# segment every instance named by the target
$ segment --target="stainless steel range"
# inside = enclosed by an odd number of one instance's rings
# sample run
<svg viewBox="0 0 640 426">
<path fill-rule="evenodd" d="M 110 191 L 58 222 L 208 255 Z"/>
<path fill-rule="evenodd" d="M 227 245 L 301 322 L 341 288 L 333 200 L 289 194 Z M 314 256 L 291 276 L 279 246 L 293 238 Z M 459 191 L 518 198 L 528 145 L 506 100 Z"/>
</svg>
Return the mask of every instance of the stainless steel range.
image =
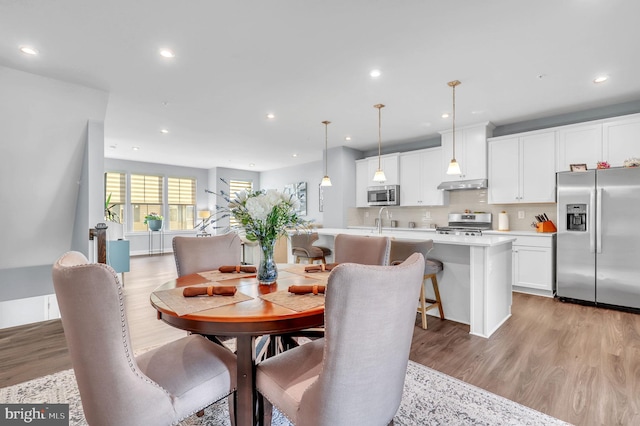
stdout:
<svg viewBox="0 0 640 426">
<path fill-rule="evenodd" d="M 467 236 L 481 236 L 483 230 L 492 230 L 492 213 L 450 213 L 448 216 L 448 226 L 435 228 L 438 234 L 445 234 Z"/>
</svg>

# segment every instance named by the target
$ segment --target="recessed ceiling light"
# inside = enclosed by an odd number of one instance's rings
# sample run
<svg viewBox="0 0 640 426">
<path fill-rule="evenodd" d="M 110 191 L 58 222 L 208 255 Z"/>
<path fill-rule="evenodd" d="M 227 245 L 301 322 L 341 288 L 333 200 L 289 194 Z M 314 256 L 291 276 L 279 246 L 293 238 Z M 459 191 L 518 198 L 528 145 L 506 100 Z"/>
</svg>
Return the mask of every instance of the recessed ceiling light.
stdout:
<svg viewBox="0 0 640 426">
<path fill-rule="evenodd" d="M 599 76 L 594 79 L 593 82 L 594 83 L 599 84 L 597 83 L 602 83 L 608 80 L 608 76 L 604 75 L 600 76 Z"/>
<path fill-rule="evenodd" d="M 38 50 L 32 47 L 28 46 L 21 46 L 20 49 L 21 52 L 28 55 L 36 55 L 40 52 Z"/>
<path fill-rule="evenodd" d="M 380 77 L 382 71 L 375 69 L 370 72 L 370 76 L 374 78 Z"/>
<path fill-rule="evenodd" d="M 297 158 L 298 156 L 298 154 L 297 153 L 293 153 L 292 156 L 293 158 Z"/>
<path fill-rule="evenodd" d="M 443 118 L 449 118 L 450 114 L 449 116 L 449 113 L 444 113 L 440 116 Z"/>
<path fill-rule="evenodd" d="M 276 116 L 272 113 L 270 113 L 266 115 L 267 119 L 274 119 L 275 117 Z"/>
<path fill-rule="evenodd" d="M 160 51 L 160 55 L 166 58 L 174 58 L 175 56 L 175 55 L 173 51 L 169 49 L 161 49 Z"/>
<path fill-rule="evenodd" d="M 347 141 L 351 141 L 351 137 L 350 136 L 346 136 L 345 139 Z"/>
<path fill-rule="evenodd" d="M 133 146 L 132 149 L 134 151 L 139 151 L 140 149 L 140 147 L 138 146 Z"/>
<path fill-rule="evenodd" d="M 255 165 L 255 163 L 251 163 L 250 162 L 249 167 L 254 167 Z"/>
<path fill-rule="evenodd" d="M 168 134 L 169 132 L 169 130 L 167 129 L 161 129 L 160 132 L 164 134 Z"/>
</svg>

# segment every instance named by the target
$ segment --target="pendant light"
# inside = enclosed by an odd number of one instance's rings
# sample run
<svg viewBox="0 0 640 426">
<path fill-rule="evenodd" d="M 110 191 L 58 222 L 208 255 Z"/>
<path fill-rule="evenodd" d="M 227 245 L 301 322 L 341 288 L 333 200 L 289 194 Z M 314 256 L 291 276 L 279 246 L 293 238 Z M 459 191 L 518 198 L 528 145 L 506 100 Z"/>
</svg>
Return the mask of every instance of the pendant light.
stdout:
<svg viewBox="0 0 640 426">
<path fill-rule="evenodd" d="M 455 136 L 456 138 L 455 131 L 455 90 L 456 86 L 461 85 L 461 81 L 456 80 L 448 82 L 448 84 L 453 90 L 453 101 L 452 122 L 453 124 L 452 129 L 453 145 L 452 143 L 453 149 L 453 156 L 446 173 L 449 175 L 460 175 L 461 171 L 460 167 L 455 157 Z"/>
<path fill-rule="evenodd" d="M 325 156 L 324 154 L 325 160 L 325 171 L 324 176 L 321 181 L 320 186 L 327 187 L 333 186 L 327 172 L 328 162 L 328 138 L 327 134 L 328 130 L 328 125 L 332 122 L 326 120 L 321 123 L 325 125 Z"/>
<path fill-rule="evenodd" d="M 382 169 L 381 164 L 381 108 L 386 106 L 382 104 L 377 104 L 373 106 L 378 109 L 378 168 L 374 174 L 373 181 L 378 182 L 386 182 L 386 177 Z"/>
</svg>

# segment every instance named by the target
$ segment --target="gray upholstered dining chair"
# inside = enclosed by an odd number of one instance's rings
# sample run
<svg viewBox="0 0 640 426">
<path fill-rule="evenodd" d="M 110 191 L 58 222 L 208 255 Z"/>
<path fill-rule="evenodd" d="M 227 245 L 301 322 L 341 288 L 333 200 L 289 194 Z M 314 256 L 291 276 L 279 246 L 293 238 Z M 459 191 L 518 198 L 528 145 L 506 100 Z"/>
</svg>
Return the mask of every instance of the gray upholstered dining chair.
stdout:
<svg viewBox="0 0 640 426">
<path fill-rule="evenodd" d="M 334 247 L 334 263 L 355 263 L 369 265 L 389 265 L 389 259 L 390 241 L 389 237 L 365 236 L 343 234 L 339 234 L 335 236 Z"/>
<path fill-rule="evenodd" d="M 266 426 L 271 423 L 272 406 L 276 407 L 297 426 L 370 425 L 388 424 L 393 418 L 401 402 L 415 320 L 415 305 L 421 285 L 424 268 L 423 255 L 415 253 L 399 266 L 376 266 L 353 264 L 341 264 L 332 271 L 328 280 L 325 304 L 325 337 L 302 345 L 261 362 L 257 367 L 256 384 Z"/>
<path fill-rule="evenodd" d="M 177 236 L 173 238 L 172 243 L 177 273 L 179 277 L 199 272 L 214 270 L 224 265 L 240 265 L 242 254 L 241 246 L 242 242 L 240 238 L 237 234 L 231 232 L 226 234 L 199 238 L 193 237 Z"/>
<path fill-rule="evenodd" d="M 52 273 L 55 291 L 61 314 L 62 322 L 86 420 L 90 425 L 167 425 L 174 424 L 228 395 L 231 402 L 236 380 L 236 358 L 234 354 L 198 335 L 188 336 L 135 356 L 132 348 L 124 302 L 123 288 L 114 270 L 109 265 L 89 263 L 84 255 L 78 252 L 68 252 L 55 263 Z"/>
<path fill-rule="evenodd" d="M 415 252 L 421 253 L 425 258 L 425 268 L 423 280 L 423 285 L 420 293 L 419 306 L 417 310 L 421 315 L 422 325 L 422 329 L 427 329 L 427 319 L 426 312 L 432 309 L 438 308 L 440 317 L 443 321 L 445 319 L 443 306 L 441 300 L 437 278 L 437 274 L 444 269 L 443 261 L 426 257 L 428 253 L 433 247 L 433 240 L 391 240 L 390 255 L 390 260 L 392 264 L 395 262 L 402 262 Z M 426 281 L 430 279 L 434 293 L 434 299 L 427 298 L 426 291 Z M 430 303 L 428 306 L 426 302 Z"/>
<path fill-rule="evenodd" d="M 300 233 L 291 235 L 290 238 L 292 250 L 292 254 L 295 258 L 295 263 L 299 263 L 301 258 L 308 259 L 309 263 L 313 263 L 315 260 L 319 260 L 324 264 L 326 264 L 326 256 L 331 255 L 332 251 L 326 247 L 313 245 L 313 243 L 319 239 L 319 236 L 317 232 L 305 233 Z"/>
</svg>

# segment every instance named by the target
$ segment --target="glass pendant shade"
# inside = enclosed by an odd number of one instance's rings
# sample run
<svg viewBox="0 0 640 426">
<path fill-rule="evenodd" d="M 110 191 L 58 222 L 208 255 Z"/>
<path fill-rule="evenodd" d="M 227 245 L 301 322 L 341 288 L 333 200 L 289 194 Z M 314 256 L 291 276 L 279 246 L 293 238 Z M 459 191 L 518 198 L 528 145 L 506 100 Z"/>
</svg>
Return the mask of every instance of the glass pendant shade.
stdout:
<svg viewBox="0 0 640 426">
<path fill-rule="evenodd" d="M 386 177 L 383 170 L 382 169 L 378 169 L 375 173 L 373 179 L 373 181 L 378 182 L 384 182 L 386 181 Z"/>
<path fill-rule="evenodd" d="M 325 171 L 324 176 L 321 181 L 320 186 L 324 187 L 328 187 L 332 186 L 332 184 L 327 172 L 328 164 L 328 138 L 327 134 L 328 128 L 328 124 L 330 124 L 330 121 L 324 121 L 321 123 L 325 125 L 325 150 L 324 154 L 325 160 Z"/>
<path fill-rule="evenodd" d="M 459 165 L 455 158 L 453 158 L 449 164 L 448 168 L 446 173 L 449 175 L 459 175 L 461 174 L 461 170 Z"/>
</svg>

